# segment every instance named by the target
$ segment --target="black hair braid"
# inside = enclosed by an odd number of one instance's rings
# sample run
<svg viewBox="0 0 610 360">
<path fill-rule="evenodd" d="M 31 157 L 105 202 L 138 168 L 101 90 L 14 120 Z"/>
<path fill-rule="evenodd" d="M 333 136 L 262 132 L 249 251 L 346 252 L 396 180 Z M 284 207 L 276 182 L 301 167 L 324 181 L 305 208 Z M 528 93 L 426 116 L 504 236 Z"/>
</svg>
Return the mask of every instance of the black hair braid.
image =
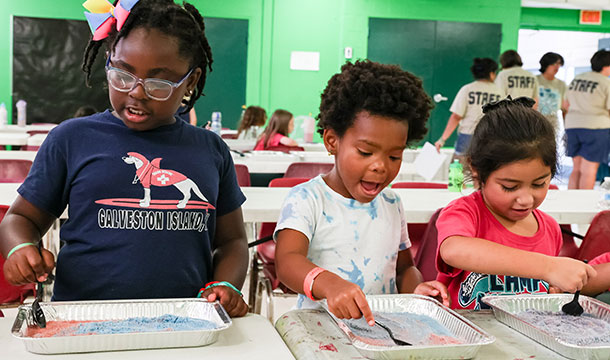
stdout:
<svg viewBox="0 0 610 360">
<path fill-rule="evenodd" d="M 175 37 L 178 41 L 179 55 L 189 60 L 191 68 L 201 68 L 202 74 L 193 92 L 188 101 L 182 100 L 187 107 L 184 112 L 188 112 L 193 106 L 196 100 L 202 95 L 205 84 L 207 70 L 212 71 L 212 52 L 205 34 L 203 18 L 197 9 L 189 3 L 183 3 L 183 7 L 177 4 L 172 0 L 141 0 L 135 4 L 120 31 L 112 30 L 107 38 L 98 41 L 90 40 L 85 50 L 82 67 L 86 75 L 87 85 L 90 79 L 92 65 L 99 52 L 100 47 L 105 44 L 110 51 L 114 50 L 119 40 L 128 36 L 131 30 L 140 27 L 150 29 L 156 29 L 169 36 Z M 114 1 L 115 6 L 118 1 Z"/>
</svg>

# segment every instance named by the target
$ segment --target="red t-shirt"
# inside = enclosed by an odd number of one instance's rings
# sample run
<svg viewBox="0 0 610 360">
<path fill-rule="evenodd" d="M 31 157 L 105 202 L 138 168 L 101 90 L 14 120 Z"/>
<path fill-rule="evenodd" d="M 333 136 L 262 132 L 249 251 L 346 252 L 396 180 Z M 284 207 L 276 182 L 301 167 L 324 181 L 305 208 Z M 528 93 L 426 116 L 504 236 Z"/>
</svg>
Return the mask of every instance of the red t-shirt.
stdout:
<svg viewBox="0 0 610 360">
<path fill-rule="evenodd" d="M 460 236 L 482 238 L 506 246 L 553 256 L 558 255 L 562 245 L 562 238 L 559 226 L 553 218 L 539 210 L 533 212 L 539 226 L 538 231 L 531 237 L 514 234 L 505 228 L 493 215 L 485 205 L 480 190 L 470 195 L 462 197 L 453 201 L 443 209 L 436 223 L 438 231 L 438 245 L 436 259 L 436 263 L 439 274 L 437 279 L 447 285 L 452 301 L 452 307 L 458 309 L 478 309 L 490 308 L 479 300 L 485 295 L 547 293 L 549 286 L 547 282 L 537 279 L 523 278 L 512 276 L 481 274 L 451 267 L 443 261 L 438 250 L 445 239 L 451 236 Z"/>
<path fill-rule="evenodd" d="M 610 252 L 607 252 L 600 255 L 589 261 L 589 265 L 594 265 L 598 264 L 609 263 L 610 261 Z"/>
<path fill-rule="evenodd" d="M 281 134 L 277 133 L 271 137 L 271 138 L 268 144 L 267 143 L 267 147 L 277 146 L 279 145 L 282 138 L 287 137 Z M 266 148 L 264 145 L 265 139 L 264 135 L 257 143 L 255 147 L 254 146 L 254 150 L 265 150 Z"/>
</svg>

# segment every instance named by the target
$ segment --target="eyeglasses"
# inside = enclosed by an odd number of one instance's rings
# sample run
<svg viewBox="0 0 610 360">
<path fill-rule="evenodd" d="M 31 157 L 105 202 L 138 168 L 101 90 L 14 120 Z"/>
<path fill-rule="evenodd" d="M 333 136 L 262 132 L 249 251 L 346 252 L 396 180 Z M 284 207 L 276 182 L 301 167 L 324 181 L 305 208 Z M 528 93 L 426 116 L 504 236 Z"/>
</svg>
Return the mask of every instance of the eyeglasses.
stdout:
<svg viewBox="0 0 610 360">
<path fill-rule="evenodd" d="M 159 101 L 165 101 L 171 96 L 174 89 L 179 87 L 189 76 L 193 72 L 193 68 L 176 83 L 167 80 L 155 78 L 150 78 L 142 79 L 126 71 L 110 66 L 110 57 L 109 55 L 105 67 L 108 81 L 112 88 L 120 92 L 129 92 L 136 88 L 138 84 L 142 84 L 146 94 L 150 98 Z"/>
</svg>

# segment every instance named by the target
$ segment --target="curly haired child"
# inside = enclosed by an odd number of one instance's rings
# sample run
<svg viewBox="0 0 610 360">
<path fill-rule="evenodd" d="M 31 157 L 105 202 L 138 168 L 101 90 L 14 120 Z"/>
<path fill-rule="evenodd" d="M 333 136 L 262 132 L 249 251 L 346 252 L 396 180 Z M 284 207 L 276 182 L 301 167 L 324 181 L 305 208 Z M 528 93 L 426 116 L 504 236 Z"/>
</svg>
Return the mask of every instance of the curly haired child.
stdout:
<svg viewBox="0 0 610 360">
<path fill-rule="evenodd" d="M 426 132 L 426 123 L 432 107 L 431 101 L 422 88 L 421 80 L 396 66 L 367 61 L 343 64 L 340 72 L 332 77 L 322 95 L 318 125 L 318 131 L 322 136 L 327 150 L 335 156 L 335 165 L 332 171 L 293 188 L 284 203 L 275 233 L 276 244 L 276 268 L 281 281 L 299 294 L 298 308 L 316 307 L 315 300 L 326 299 L 330 311 L 339 318 L 364 318 L 370 325 L 374 325 L 374 318 L 364 294 L 414 293 L 437 296 L 447 304 L 446 288 L 437 281 L 422 283 L 421 274 L 413 263 L 401 199 L 388 186 L 398 173 L 406 146 L 421 139 Z"/>
</svg>

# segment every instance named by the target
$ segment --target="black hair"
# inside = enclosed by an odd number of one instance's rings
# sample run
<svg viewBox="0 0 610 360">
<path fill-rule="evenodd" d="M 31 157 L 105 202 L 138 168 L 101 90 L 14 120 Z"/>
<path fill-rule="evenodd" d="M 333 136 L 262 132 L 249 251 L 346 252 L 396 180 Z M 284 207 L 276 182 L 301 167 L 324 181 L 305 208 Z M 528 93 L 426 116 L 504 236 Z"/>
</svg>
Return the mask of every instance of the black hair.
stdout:
<svg viewBox="0 0 610 360">
<path fill-rule="evenodd" d="M 73 117 L 74 118 L 82 117 L 92 115 L 98 112 L 97 111 L 93 106 L 88 105 L 84 105 L 84 106 L 79 107 L 74 114 Z"/>
<path fill-rule="evenodd" d="M 494 60 L 490 58 L 474 58 L 473 63 L 470 69 L 473 76 L 475 80 L 490 79 L 490 73 L 496 72 L 498 68 L 498 64 Z"/>
<path fill-rule="evenodd" d="M 523 65 L 522 60 L 519 54 L 514 50 L 508 50 L 501 54 L 500 59 L 500 63 L 503 69 L 510 68 L 516 66 L 521 66 Z"/>
<path fill-rule="evenodd" d="M 318 116 L 317 132 L 322 135 L 325 129 L 332 129 L 341 138 L 353 124 L 356 116 L 360 111 L 366 111 L 373 115 L 386 116 L 408 124 L 408 143 L 415 142 L 423 138 L 427 131 L 426 124 L 433 106 L 430 98 L 423 89 L 422 82 L 419 78 L 395 65 L 388 65 L 366 60 L 359 60 L 352 64 L 348 62 L 341 67 L 341 72 L 332 76 L 321 96 L 320 112 Z"/>
<path fill-rule="evenodd" d="M 557 172 L 557 157 L 555 132 L 552 124 L 539 112 L 531 108 L 535 102 L 531 98 L 522 97 L 512 100 L 509 95 L 507 99 L 485 105 L 483 109 L 484 114 L 476 127 L 466 154 L 466 158 L 471 168 L 473 178 L 481 184 L 486 182 L 491 173 L 503 166 L 520 160 L 540 158 L 544 164 L 550 167 L 552 176 Z"/>
<path fill-rule="evenodd" d="M 564 61 L 563 57 L 559 54 L 552 52 L 548 52 L 543 55 L 539 61 L 540 65 L 540 72 L 543 73 L 546 71 L 547 67 L 556 63 L 559 61 L 562 67 L 564 65 Z"/>
<path fill-rule="evenodd" d="M 610 66 L 610 51 L 603 49 L 598 51 L 592 56 L 592 57 L 590 61 L 592 70 L 596 72 L 601 72 L 605 66 Z"/>
<path fill-rule="evenodd" d="M 134 5 L 121 30 L 117 32 L 114 26 L 108 37 L 98 41 L 90 40 L 85 50 L 81 69 L 86 73 L 86 82 L 88 86 L 91 74 L 91 68 L 101 47 L 104 43 L 109 51 L 114 51 L 117 43 L 120 39 L 127 37 L 131 30 L 138 28 L 155 29 L 169 36 L 175 37 L 178 41 L 179 55 L 190 61 L 191 68 L 201 68 L 202 74 L 190 98 L 182 101 L 186 106 L 185 113 L 191 109 L 196 101 L 203 93 L 203 89 L 205 85 L 207 68 L 212 72 L 212 56 L 211 49 L 205 34 L 205 27 L 203 18 L 197 9 L 191 4 L 184 2 L 182 7 L 171 0 L 140 0 Z M 115 0 L 114 5 L 119 1 Z"/>
</svg>

